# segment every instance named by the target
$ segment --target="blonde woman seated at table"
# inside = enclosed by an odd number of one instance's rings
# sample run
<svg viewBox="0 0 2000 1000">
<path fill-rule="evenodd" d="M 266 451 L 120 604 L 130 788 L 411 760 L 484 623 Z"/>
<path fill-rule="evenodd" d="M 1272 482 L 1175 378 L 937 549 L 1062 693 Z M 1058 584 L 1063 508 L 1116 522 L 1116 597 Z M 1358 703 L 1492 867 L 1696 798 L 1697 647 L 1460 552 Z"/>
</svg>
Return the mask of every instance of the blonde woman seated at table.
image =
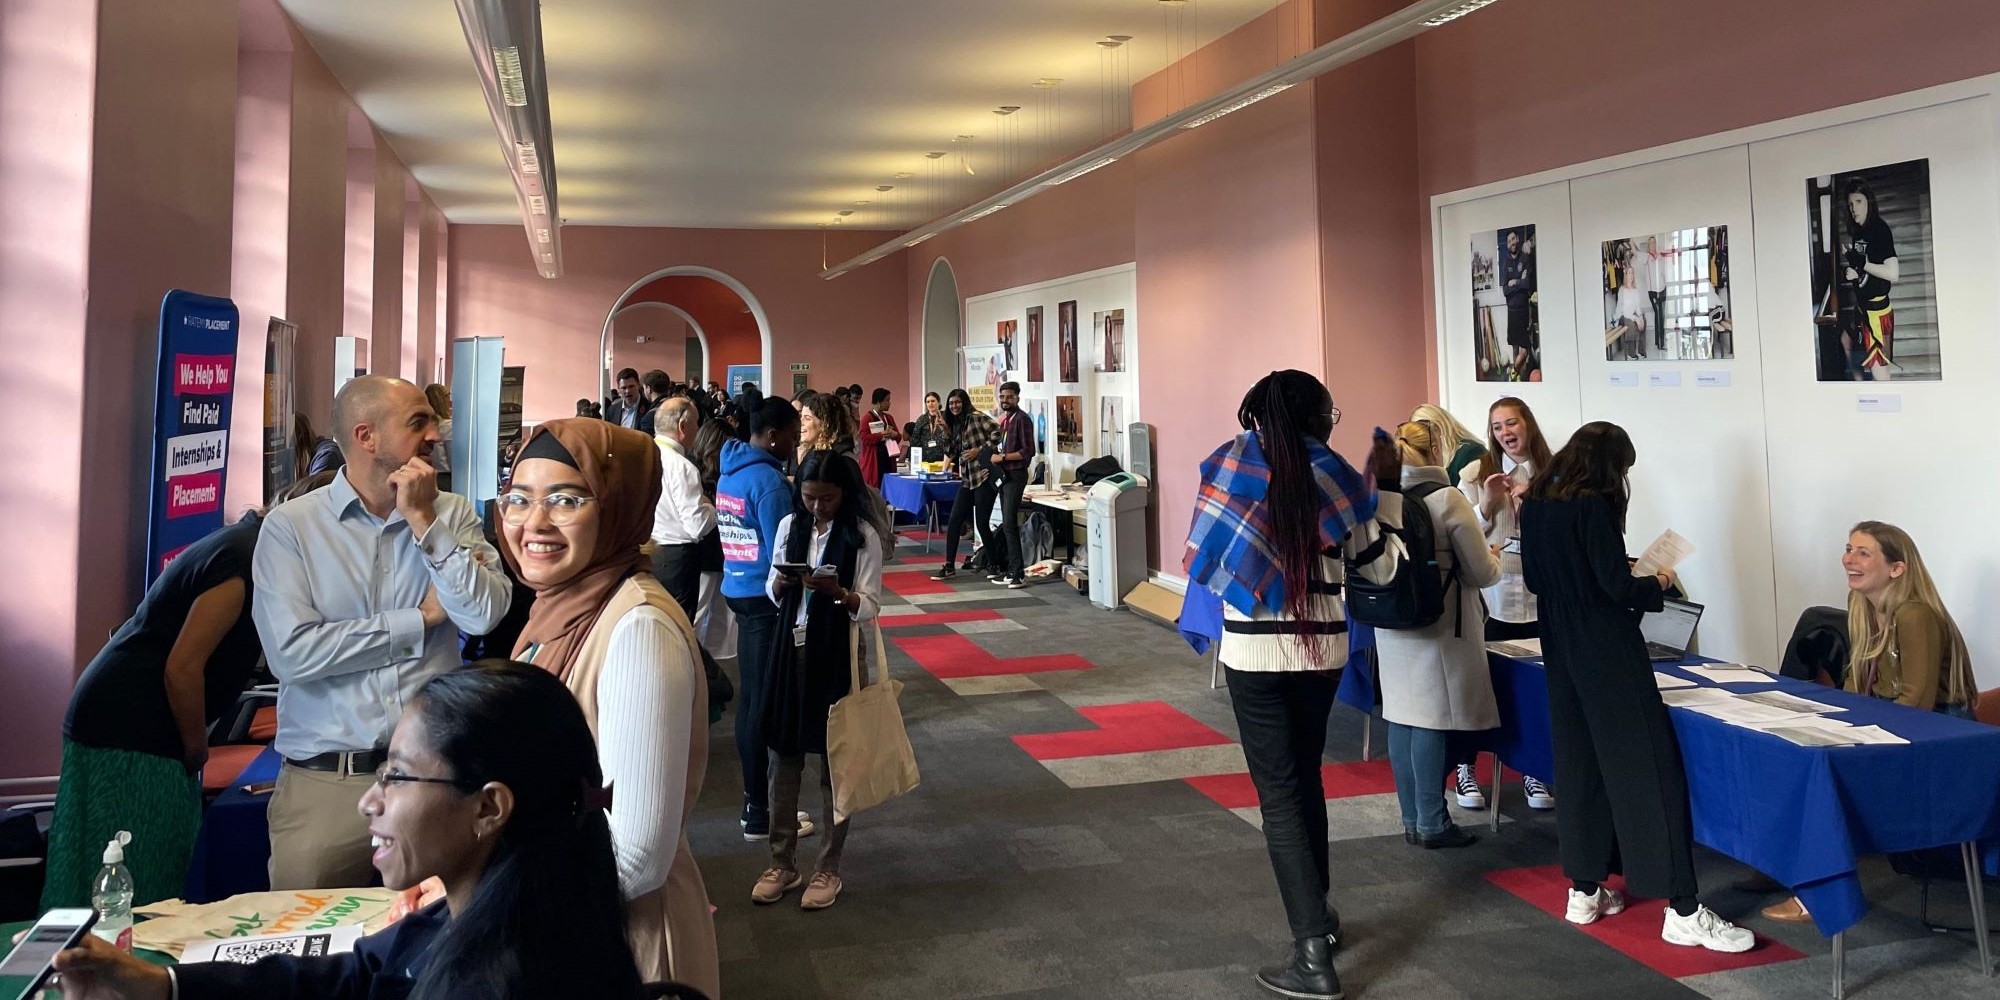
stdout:
<svg viewBox="0 0 2000 1000">
<path fill-rule="evenodd" d="M 1968 648 L 1956 623 L 1947 610 L 1911 536 L 1898 527 L 1877 521 L 1863 521 L 1853 527 L 1840 562 L 1848 585 L 1849 665 L 1845 689 L 1925 711 L 1936 711 L 1971 720 L 1977 693 Z M 1783 922 L 1808 923 L 1812 916 L 1795 896 L 1761 911 L 1766 917 Z"/>
<path fill-rule="evenodd" d="M 1447 576 L 1442 617 L 1422 629 L 1377 629 L 1377 675 L 1406 843 L 1430 849 L 1465 847 L 1477 842 L 1477 836 L 1453 823 L 1447 810 L 1442 779 L 1447 769 L 1448 734 L 1498 728 L 1500 721 L 1484 646 L 1484 613 L 1479 590 L 1499 580 L 1500 562 L 1486 541 L 1472 505 L 1451 485 L 1439 451 L 1441 437 L 1430 421 L 1412 421 L 1399 426 L 1393 443 L 1381 442 L 1374 460 L 1378 485 L 1401 481 L 1400 492 L 1384 487 L 1377 505 L 1376 523 L 1389 528 L 1403 528 L 1406 504 L 1422 501 L 1432 522 L 1438 563 Z"/>
</svg>

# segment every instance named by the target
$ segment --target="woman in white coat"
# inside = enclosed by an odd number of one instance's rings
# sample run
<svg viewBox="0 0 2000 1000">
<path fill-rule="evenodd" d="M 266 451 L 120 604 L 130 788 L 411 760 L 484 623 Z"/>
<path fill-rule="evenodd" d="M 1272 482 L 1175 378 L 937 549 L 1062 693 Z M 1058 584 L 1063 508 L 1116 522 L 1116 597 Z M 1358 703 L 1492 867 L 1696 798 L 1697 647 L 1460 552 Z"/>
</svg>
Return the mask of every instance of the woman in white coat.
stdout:
<svg viewBox="0 0 2000 1000">
<path fill-rule="evenodd" d="M 1376 517 L 1388 527 L 1401 527 L 1405 503 L 1423 501 L 1435 534 L 1438 563 L 1447 575 L 1443 616 L 1421 630 L 1377 630 L 1378 680 L 1406 842 L 1430 849 L 1462 847 L 1477 841 L 1475 835 L 1453 824 L 1446 809 L 1442 779 L 1448 767 L 1447 746 L 1449 733 L 1495 729 L 1500 722 L 1484 645 L 1484 612 L 1479 590 L 1498 581 L 1501 568 L 1470 503 L 1451 485 L 1438 452 L 1439 436 L 1430 422 L 1403 423 L 1395 435 L 1400 466 L 1376 470 L 1378 482 L 1401 481 L 1401 495 L 1384 490 Z"/>
</svg>

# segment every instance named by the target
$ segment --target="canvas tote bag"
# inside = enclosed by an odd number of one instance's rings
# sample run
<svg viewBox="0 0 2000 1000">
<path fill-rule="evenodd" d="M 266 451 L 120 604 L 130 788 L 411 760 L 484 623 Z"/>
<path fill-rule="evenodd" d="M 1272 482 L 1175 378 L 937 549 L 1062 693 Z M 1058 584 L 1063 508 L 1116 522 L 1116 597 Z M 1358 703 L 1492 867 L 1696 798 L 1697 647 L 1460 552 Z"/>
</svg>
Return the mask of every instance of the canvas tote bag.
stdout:
<svg viewBox="0 0 2000 1000">
<path fill-rule="evenodd" d="M 872 635 L 875 682 L 864 686 L 860 666 L 860 627 L 850 628 L 850 693 L 829 708 L 827 735 L 827 765 L 833 790 L 835 821 L 843 822 L 855 814 L 913 790 L 919 784 L 919 773 L 898 703 L 903 684 L 888 675 L 880 626 L 872 621 L 866 624 Z"/>
</svg>

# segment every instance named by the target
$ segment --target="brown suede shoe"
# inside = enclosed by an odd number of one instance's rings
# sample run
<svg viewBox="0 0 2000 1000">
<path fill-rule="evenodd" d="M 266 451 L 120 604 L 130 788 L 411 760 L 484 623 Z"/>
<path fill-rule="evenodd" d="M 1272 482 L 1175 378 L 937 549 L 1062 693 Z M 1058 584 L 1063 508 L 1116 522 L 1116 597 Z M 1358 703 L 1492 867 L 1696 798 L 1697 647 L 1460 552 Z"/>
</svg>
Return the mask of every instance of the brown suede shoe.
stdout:
<svg viewBox="0 0 2000 1000">
<path fill-rule="evenodd" d="M 1779 903 L 1763 908 L 1761 912 L 1763 916 L 1774 921 L 1790 923 L 1811 923 L 1813 918 L 1797 897 L 1793 896 Z"/>
<path fill-rule="evenodd" d="M 802 878 L 796 870 L 786 868 L 772 867 L 765 870 L 754 885 L 751 896 L 753 903 L 766 905 L 777 902 L 792 889 L 801 884 Z"/>
</svg>

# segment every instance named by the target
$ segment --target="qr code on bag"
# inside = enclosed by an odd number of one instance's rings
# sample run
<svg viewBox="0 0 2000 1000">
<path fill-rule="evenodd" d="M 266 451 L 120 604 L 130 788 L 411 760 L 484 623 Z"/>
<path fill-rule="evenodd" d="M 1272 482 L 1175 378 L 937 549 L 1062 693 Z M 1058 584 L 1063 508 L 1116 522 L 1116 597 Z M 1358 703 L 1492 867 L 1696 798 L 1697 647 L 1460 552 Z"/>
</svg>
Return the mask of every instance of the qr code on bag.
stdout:
<svg viewBox="0 0 2000 1000">
<path fill-rule="evenodd" d="M 324 934 L 310 934 L 224 942 L 217 947 L 214 961 L 244 964 L 252 964 L 264 958 L 279 955 L 298 957 L 322 956 L 328 953 L 330 938 Z"/>
</svg>

